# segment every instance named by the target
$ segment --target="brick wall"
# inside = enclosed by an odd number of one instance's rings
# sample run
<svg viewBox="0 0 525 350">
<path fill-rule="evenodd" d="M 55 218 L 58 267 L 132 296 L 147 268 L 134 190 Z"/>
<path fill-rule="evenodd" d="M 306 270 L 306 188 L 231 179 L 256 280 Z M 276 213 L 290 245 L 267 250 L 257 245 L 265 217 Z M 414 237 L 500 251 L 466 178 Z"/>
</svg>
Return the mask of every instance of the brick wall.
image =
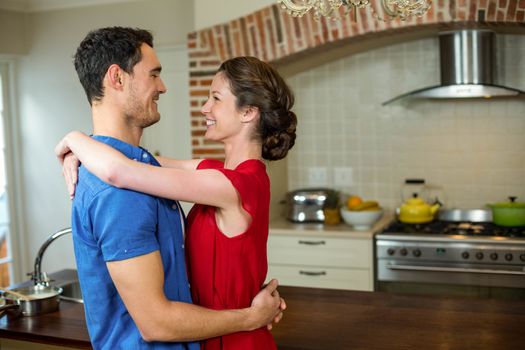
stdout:
<svg viewBox="0 0 525 350">
<path fill-rule="evenodd" d="M 192 158 L 202 158 L 223 159 L 223 149 L 221 145 L 204 139 L 206 128 L 200 108 L 207 99 L 209 86 L 216 70 L 222 61 L 233 57 L 245 55 L 255 56 L 267 62 L 300 59 L 301 55 L 312 54 L 326 47 L 361 39 L 403 31 L 416 31 L 423 26 L 436 26 L 442 28 L 469 26 L 525 26 L 525 0 L 433 0 L 431 9 L 422 18 L 413 18 L 404 22 L 400 20 L 386 22 L 377 20 L 375 16 L 384 17 L 380 7 L 380 0 L 371 0 L 371 6 L 358 10 L 356 22 L 351 14 L 343 15 L 341 7 L 341 20 L 334 21 L 323 18 L 317 22 L 310 13 L 298 19 L 290 16 L 276 4 L 229 22 L 188 34 L 188 40 L 190 75 L 190 110 L 192 141 Z M 378 10 L 375 14 L 372 9 Z"/>
</svg>

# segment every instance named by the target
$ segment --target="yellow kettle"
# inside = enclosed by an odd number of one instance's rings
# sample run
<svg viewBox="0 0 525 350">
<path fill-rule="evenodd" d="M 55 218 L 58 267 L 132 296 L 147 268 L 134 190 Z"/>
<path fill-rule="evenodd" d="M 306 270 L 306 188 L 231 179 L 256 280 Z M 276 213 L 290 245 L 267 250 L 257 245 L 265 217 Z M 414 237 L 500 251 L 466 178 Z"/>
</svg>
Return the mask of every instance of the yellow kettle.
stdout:
<svg viewBox="0 0 525 350">
<path fill-rule="evenodd" d="M 439 203 L 432 205 L 427 204 L 424 200 L 418 197 L 417 193 L 414 193 L 412 198 L 407 199 L 401 206 L 399 212 L 399 220 L 404 223 L 417 224 L 426 223 L 432 221 L 434 218 L 434 216 L 440 207 Z"/>
</svg>

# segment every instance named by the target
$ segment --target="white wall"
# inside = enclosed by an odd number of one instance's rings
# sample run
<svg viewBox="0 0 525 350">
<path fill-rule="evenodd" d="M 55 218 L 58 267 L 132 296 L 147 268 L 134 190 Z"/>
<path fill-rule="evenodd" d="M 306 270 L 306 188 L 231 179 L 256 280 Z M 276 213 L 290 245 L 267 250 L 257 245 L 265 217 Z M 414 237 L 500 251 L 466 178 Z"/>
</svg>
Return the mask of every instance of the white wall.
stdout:
<svg viewBox="0 0 525 350">
<path fill-rule="evenodd" d="M 21 252 L 14 252 L 14 259 L 24 273 L 31 271 L 35 254 L 47 236 L 57 230 L 70 225 L 70 205 L 60 173 L 60 169 L 53 153 L 56 142 L 67 132 L 73 129 L 91 132 L 90 110 L 84 93 L 78 81 L 72 62 L 72 57 L 78 45 L 89 30 L 104 26 L 118 25 L 140 27 L 152 30 L 155 36 L 155 47 L 160 48 L 185 44 L 187 33 L 193 30 L 193 4 L 185 0 L 149 0 L 120 5 L 110 5 L 33 13 L 28 16 L 28 54 L 18 61 L 18 116 L 20 123 L 21 149 L 17 150 L 19 160 L 22 164 L 22 186 L 25 192 L 16 194 L 22 199 L 25 209 L 23 214 L 25 231 L 17 234 L 26 235 L 27 246 L 23 247 Z M 48 249 L 42 265 L 44 271 L 52 272 L 63 268 L 75 266 L 71 238 L 63 237 Z M 160 100 L 167 100 L 177 89 L 173 89 Z M 15 276 L 18 281 L 26 276 Z M 187 86 L 179 88 L 187 92 Z M 190 148 L 189 143 L 180 146 Z"/>
<path fill-rule="evenodd" d="M 21 54 L 26 53 L 26 21 L 27 15 L 24 13 L 11 11 L 0 9 L 0 54 Z"/>
<path fill-rule="evenodd" d="M 276 3 L 276 0 L 228 0 L 224 2 L 215 0 L 194 0 L 195 8 L 195 29 L 198 30 L 218 24 L 220 24 L 256 11 Z"/>
<path fill-rule="evenodd" d="M 314 185 L 335 187 L 346 192 L 377 200 L 384 206 L 392 209 L 400 205 L 402 184 L 405 178 L 423 178 L 433 185 L 442 187 L 442 191 L 435 191 L 447 207 L 470 208 L 484 207 L 486 203 L 505 201 L 512 195 L 525 199 L 525 104 L 523 99 L 463 100 L 409 100 L 386 106 L 380 104 L 399 94 L 439 84 L 439 46 L 437 38 L 428 38 L 375 49 L 343 58 L 295 75 L 288 80 L 296 95 L 296 112 L 299 120 L 297 141 L 288 158 L 289 190 L 313 185 L 309 176 L 311 169 L 321 167 L 327 171 L 327 181 Z M 525 90 L 525 35 L 498 35 L 499 84 Z M 353 183 L 336 184 L 335 169 L 349 166 L 353 172 Z"/>
</svg>

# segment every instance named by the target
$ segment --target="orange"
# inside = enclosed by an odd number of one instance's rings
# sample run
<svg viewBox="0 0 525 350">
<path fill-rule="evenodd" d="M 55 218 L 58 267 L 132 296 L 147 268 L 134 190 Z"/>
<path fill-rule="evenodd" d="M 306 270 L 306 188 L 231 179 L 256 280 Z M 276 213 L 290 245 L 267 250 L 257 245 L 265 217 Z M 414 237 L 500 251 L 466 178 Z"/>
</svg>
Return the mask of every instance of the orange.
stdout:
<svg viewBox="0 0 525 350">
<path fill-rule="evenodd" d="M 351 210 L 355 208 L 360 205 L 363 201 L 361 197 L 354 195 L 350 196 L 349 196 L 347 200 L 347 208 Z"/>
</svg>

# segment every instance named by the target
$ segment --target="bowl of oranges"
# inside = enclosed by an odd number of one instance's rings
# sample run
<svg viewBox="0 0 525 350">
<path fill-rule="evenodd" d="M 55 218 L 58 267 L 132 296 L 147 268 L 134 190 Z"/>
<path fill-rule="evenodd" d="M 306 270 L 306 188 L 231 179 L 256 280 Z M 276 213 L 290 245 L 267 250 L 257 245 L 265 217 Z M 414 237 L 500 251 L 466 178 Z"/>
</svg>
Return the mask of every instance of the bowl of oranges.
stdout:
<svg viewBox="0 0 525 350">
<path fill-rule="evenodd" d="M 352 226 L 356 230 L 360 231 L 369 230 L 377 220 L 379 220 L 383 213 L 383 211 L 378 202 L 373 200 L 364 200 L 360 197 L 356 195 L 352 195 L 347 198 L 344 206 L 339 209 L 344 222 Z"/>
</svg>

